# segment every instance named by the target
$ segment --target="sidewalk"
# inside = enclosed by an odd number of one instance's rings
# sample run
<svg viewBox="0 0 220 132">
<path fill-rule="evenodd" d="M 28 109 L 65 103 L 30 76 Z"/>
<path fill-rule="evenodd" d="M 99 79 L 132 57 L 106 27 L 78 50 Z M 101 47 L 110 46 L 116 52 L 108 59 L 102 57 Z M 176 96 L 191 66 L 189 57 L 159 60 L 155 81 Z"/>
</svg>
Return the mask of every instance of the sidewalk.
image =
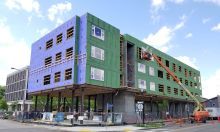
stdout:
<svg viewBox="0 0 220 132">
<path fill-rule="evenodd" d="M 127 125 L 123 126 L 109 126 L 99 127 L 93 126 L 95 127 L 89 126 L 82 126 L 84 127 L 80 126 L 70 127 L 54 126 L 44 126 L 47 128 L 53 130 L 67 131 L 74 132 L 89 132 L 104 131 L 129 131 L 127 132 L 132 131 L 136 131 L 142 129 L 142 128 L 134 126 L 135 125 Z"/>
</svg>

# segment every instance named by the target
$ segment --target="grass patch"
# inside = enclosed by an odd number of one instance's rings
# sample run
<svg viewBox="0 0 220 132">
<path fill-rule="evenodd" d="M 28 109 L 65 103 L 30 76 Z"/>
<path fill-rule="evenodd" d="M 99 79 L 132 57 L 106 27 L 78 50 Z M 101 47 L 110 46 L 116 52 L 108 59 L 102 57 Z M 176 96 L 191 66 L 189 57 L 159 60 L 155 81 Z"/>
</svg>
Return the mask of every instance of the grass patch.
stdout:
<svg viewBox="0 0 220 132">
<path fill-rule="evenodd" d="M 143 127 L 149 129 L 151 129 L 160 128 L 164 126 L 164 123 L 162 122 L 150 122 L 148 123 L 144 124 L 140 124 L 136 125 L 139 127 Z"/>
</svg>

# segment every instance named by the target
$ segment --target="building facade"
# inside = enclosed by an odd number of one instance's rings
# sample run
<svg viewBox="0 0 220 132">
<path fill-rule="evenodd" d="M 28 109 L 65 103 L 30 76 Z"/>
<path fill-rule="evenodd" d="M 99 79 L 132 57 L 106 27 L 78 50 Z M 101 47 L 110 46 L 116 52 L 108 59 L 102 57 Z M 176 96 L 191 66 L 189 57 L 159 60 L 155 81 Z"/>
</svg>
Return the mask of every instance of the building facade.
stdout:
<svg viewBox="0 0 220 132">
<path fill-rule="evenodd" d="M 27 87 L 28 77 L 29 67 L 23 67 L 25 68 L 17 69 L 16 70 L 16 71 L 12 73 L 7 76 L 6 85 L 5 98 L 9 107 L 9 111 L 15 110 L 20 111 L 29 111 L 30 109 L 30 105 L 33 103 L 29 100 L 27 100 Z"/>
<path fill-rule="evenodd" d="M 75 16 L 37 41 L 32 46 L 31 59 L 28 85 L 28 91 L 30 95 L 36 96 L 35 108 L 37 109 L 37 96 L 47 96 L 47 107 L 52 101 L 52 97 L 58 97 L 58 112 L 61 106 L 59 101 L 63 98 L 72 98 L 71 110 L 75 109 L 82 112 L 86 109 L 90 112 L 90 106 L 84 106 L 84 100 L 86 99 L 95 101 L 94 111 L 104 111 L 109 110 L 107 104 L 112 104 L 111 112 L 122 112 L 124 115 L 124 121 L 130 123 L 136 112 L 136 102 L 142 101 L 144 105 L 144 111 L 143 116 L 147 113 L 153 113 L 158 114 L 159 108 L 157 102 L 165 99 L 169 101 L 169 111 L 172 116 L 185 116 L 187 111 L 191 111 L 187 106 L 192 100 L 173 80 L 162 67 L 158 65 L 156 61 L 147 62 L 141 59 L 141 51 L 144 49 L 149 49 L 160 58 L 161 61 L 175 73 L 182 83 L 186 85 L 194 96 L 201 97 L 201 85 L 200 72 L 168 55 L 129 35 L 120 35 L 120 30 L 115 27 L 88 13 L 80 17 Z M 46 111 L 52 111 L 52 104 L 50 108 L 45 108 Z M 62 107 L 65 107 L 65 100 Z"/>
</svg>

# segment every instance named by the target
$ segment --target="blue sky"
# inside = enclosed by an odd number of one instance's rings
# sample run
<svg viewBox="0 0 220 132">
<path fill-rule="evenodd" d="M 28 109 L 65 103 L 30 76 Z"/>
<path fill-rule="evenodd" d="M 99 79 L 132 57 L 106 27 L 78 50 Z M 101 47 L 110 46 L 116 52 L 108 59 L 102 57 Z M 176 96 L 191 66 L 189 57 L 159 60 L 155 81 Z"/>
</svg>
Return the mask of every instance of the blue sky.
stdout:
<svg viewBox="0 0 220 132">
<path fill-rule="evenodd" d="M 122 33 L 128 33 L 141 40 L 196 68 L 196 69 L 200 70 L 202 78 L 203 96 L 208 98 L 213 97 L 220 93 L 220 64 L 219 60 L 220 56 L 218 52 L 220 48 L 219 41 L 220 43 L 220 18 L 219 14 L 220 10 L 220 0 L 136 0 L 113 0 L 109 1 L 97 0 L 82 0 L 78 1 L 74 0 L 68 0 L 64 1 L 60 0 L 47 1 L 43 0 L 2 0 L 0 3 L 0 33 L 1 37 L 0 42 L 0 85 L 5 85 L 5 80 L 8 73 L 13 72 L 9 67 L 15 67 L 20 68 L 29 64 L 31 44 L 43 35 L 52 30 L 75 15 L 82 15 L 87 12 L 89 12 L 120 29 Z"/>
</svg>

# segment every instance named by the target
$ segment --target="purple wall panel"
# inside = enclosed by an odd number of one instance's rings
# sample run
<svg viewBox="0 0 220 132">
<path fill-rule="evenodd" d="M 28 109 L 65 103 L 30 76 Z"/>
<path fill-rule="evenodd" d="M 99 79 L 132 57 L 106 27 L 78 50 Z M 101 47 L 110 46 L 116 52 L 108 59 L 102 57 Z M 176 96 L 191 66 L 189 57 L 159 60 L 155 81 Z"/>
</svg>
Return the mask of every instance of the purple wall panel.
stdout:
<svg viewBox="0 0 220 132">
<path fill-rule="evenodd" d="M 87 14 L 86 14 L 82 16 L 81 15 L 80 22 L 80 29 L 79 44 L 79 55 L 81 56 L 78 61 L 78 74 L 77 83 L 80 84 L 84 84 L 86 81 L 86 58 L 87 50 L 86 52 L 87 42 Z"/>
<path fill-rule="evenodd" d="M 71 72 L 74 72 L 74 59 L 66 61 L 65 57 L 65 53 L 67 48 L 73 47 L 73 51 L 75 51 L 75 32 L 73 37 L 72 38 L 67 40 L 66 37 L 66 30 L 71 27 L 76 25 L 76 17 L 73 17 L 73 18 L 66 22 L 37 41 L 32 45 L 31 57 L 30 68 L 28 92 L 32 92 L 42 90 L 48 89 L 61 86 L 69 85 L 73 84 L 74 81 L 74 74 L 72 74 L 73 78 L 70 80 L 65 81 L 64 78 L 65 74 L 65 70 L 72 67 L 73 71 Z M 55 61 L 55 54 L 59 52 L 62 52 L 62 60 L 63 60 L 61 64 L 54 65 L 49 68 L 45 68 L 44 66 L 44 62 L 45 58 L 52 56 L 52 63 L 56 62 Z M 54 73 L 60 71 L 61 73 L 61 81 L 58 83 L 54 83 Z M 53 38 L 53 47 L 50 49 L 46 50 L 45 48 L 45 44 L 49 39 Z M 45 75 L 49 75 L 50 73 L 51 77 L 50 83 L 51 82 L 49 85 L 43 85 L 44 77 Z M 58 44 L 56 44 L 56 36 L 61 33 L 63 33 L 63 36 L 62 43 Z"/>
</svg>

